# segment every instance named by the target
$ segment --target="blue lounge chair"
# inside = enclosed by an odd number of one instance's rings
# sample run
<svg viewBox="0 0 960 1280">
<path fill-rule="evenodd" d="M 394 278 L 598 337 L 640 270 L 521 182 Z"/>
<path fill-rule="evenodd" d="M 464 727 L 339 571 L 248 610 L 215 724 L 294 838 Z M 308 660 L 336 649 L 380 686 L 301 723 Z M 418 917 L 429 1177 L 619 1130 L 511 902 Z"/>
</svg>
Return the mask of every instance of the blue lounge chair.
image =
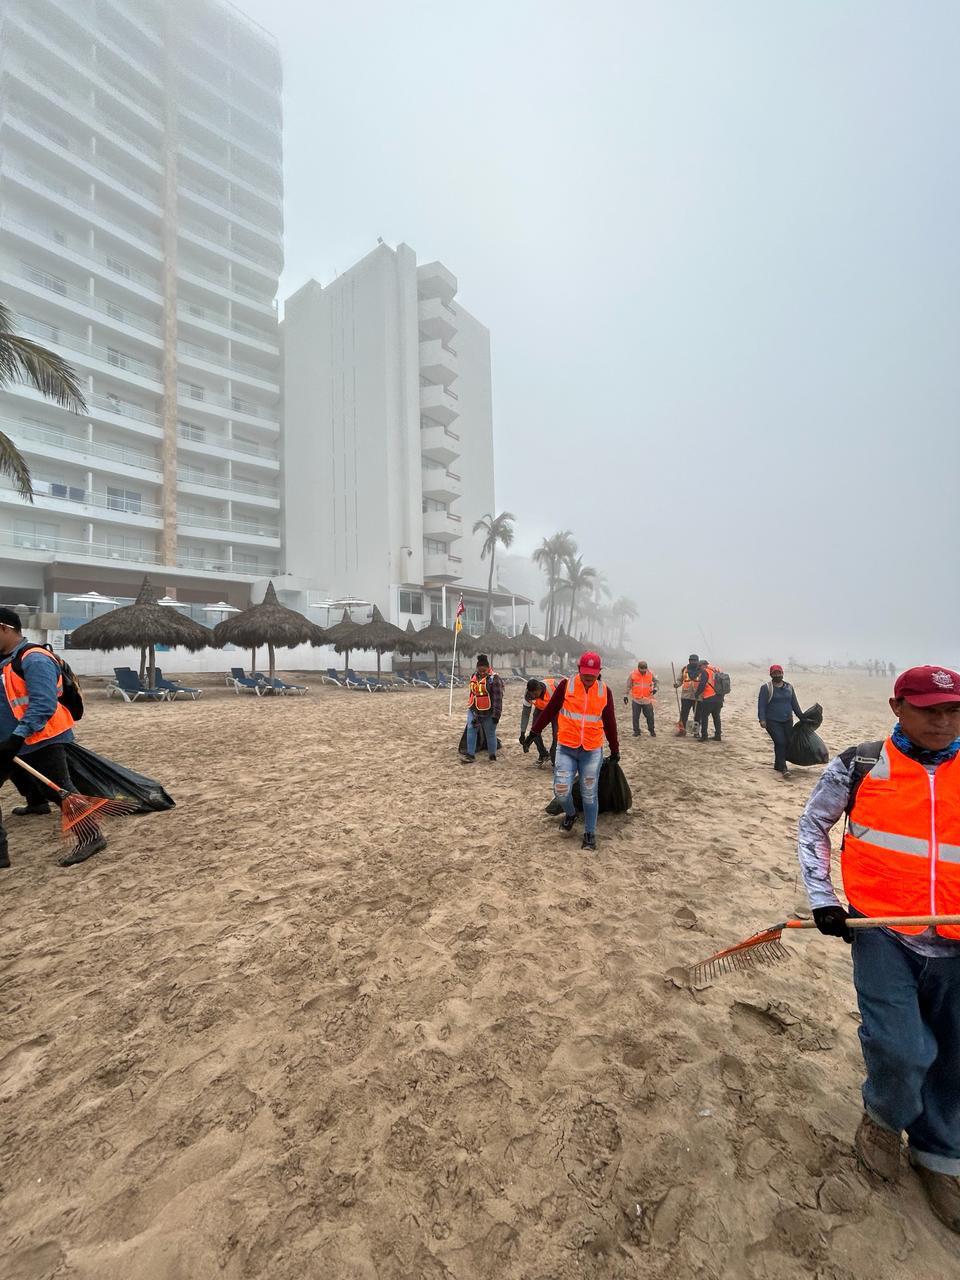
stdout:
<svg viewBox="0 0 960 1280">
<path fill-rule="evenodd" d="M 414 684 L 420 687 L 424 687 L 432 689 L 438 687 L 430 679 L 425 671 L 419 670 L 415 673 Z"/>
<path fill-rule="evenodd" d="M 330 668 L 320 677 L 323 685 L 329 683 L 341 688 L 344 687 L 345 681 L 338 676 L 335 669 Z"/>
<path fill-rule="evenodd" d="M 178 695 L 183 694 L 189 697 L 194 701 L 202 697 L 202 689 L 184 686 L 175 681 L 168 680 L 164 677 L 160 668 L 155 668 L 155 684 L 158 689 L 165 690 L 169 695 L 169 700 L 175 700 Z"/>
<path fill-rule="evenodd" d="M 260 676 L 260 684 L 264 687 L 264 692 L 272 689 L 275 693 L 284 695 L 291 694 L 304 695 L 308 690 L 308 686 L 287 683 L 276 677 Z"/>
<path fill-rule="evenodd" d="M 263 689 L 262 682 L 247 676 L 241 672 L 239 675 L 232 675 L 231 677 L 235 690 L 238 695 L 243 690 L 261 696 Z"/>
<path fill-rule="evenodd" d="M 135 702 L 142 698 L 151 701 L 164 701 L 168 699 L 169 695 L 167 691 L 157 687 L 149 688 L 140 680 L 139 675 L 130 668 L 114 668 L 116 681 L 113 687 L 120 695 L 125 702 Z"/>
<path fill-rule="evenodd" d="M 347 687 L 351 689 L 367 691 L 372 693 L 381 689 L 381 686 L 374 681 L 366 677 L 358 676 L 353 670 L 348 668 L 347 673 Z"/>
</svg>

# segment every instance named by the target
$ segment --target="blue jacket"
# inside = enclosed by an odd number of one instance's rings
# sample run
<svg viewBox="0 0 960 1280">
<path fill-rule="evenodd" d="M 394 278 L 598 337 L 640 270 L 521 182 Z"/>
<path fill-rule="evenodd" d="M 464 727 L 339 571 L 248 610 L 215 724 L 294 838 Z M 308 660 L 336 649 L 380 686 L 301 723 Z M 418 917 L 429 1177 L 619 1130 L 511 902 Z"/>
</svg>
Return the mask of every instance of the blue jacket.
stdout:
<svg viewBox="0 0 960 1280">
<path fill-rule="evenodd" d="M 24 716 L 17 720 L 0 685 L 0 742 L 11 735 L 26 737 L 40 731 L 56 711 L 58 699 L 57 686 L 59 672 L 57 664 L 47 654 L 35 653 L 27 656 L 23 661 L 23 676 L 27 687 L 28 703 Z M 72 729 L 23 748 L 21 754 L 26 755 L 41 748 L 73 739 Z M 8 665 L 18 651 L 35 643 L 26 640 L 0 662 L 0 672 Z"/>
<path fill-rule="evenodd" d="M 788 682 L 784 682 L 779 688 L 774 685 L 771 697 L 767 682 L 760 687 L 758 703 L 758 719 L 763 722 L 767 721 L 792 723 L 792 712 L 799 718 L 802 714 L 794 689 Z"/>
</svg>

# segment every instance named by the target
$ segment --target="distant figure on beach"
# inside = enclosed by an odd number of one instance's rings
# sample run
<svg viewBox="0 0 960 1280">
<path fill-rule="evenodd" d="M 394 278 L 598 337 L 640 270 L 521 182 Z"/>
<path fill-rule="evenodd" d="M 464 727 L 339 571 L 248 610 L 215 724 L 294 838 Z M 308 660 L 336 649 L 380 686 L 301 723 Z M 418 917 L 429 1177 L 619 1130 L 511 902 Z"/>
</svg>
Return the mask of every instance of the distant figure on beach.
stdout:
<svg viewBox="0 0 960 1280">
<path fill-rule="evenodd" d="M 784 778 L 790 777 L 787 765 L 786 752 L 793 724 L 793 714 L 800 718 L 802 714 L 793 686 L 784 680 L 783 666 L 774 663 L 769 669 L 770 680 L 760 687 L 758 702 L 758 717 L 761 728 L 766 730 L 774 744 L 774 768 Z"/>
<path fill-rule="evenodd" d="M 526 736 L 532 710 L 542 711 L 548 704 L 557 686 L 557 680 L 551 677 L 544 681 L 533 677 L 528 681 L 521 713 L 521 719 L 519 741 L 525 753 L 529 752 L 530 744 L 536 745 L 538 752 L 538 766 L 542 766 L 548 758 L 555 762 L 557 737 L 555 720 L 551 722 L 552 742 L 550 752 L 547 751 L 541 734 Z"/>
<path fill-rule="evenodd" d="M 577 675 L 560 680 L 546 707 L 540 711 L 533 724 L 530 740 L 542 733 L 552 719 L 557 723 L 557 748 L 554 775 L 554 793 L 564 812 L 560 825 L 561 832 L 570 833 L 576 821 L 576 809 L 573 797 L 573 785 L 578 776 L 584 817 L 583 850 L 596 851 L 596 826 L 598 814 L 598 786 L 605 736 L 610 748 L 610 759 L 617 763 L 620 757 L 613 693 L 601 678 L 601 658 L 596 652 L 585 652 L 579 659 Z"/>
<path fill-rule="evenodd" d="M 20 616 L 11 609 L 0 607 L 0 678 L 2 682 L 0 701 L 0 785 L 9 778 L 25 798 L 26 804 L 13 811 L 19 816 L 49 813 L 49 806 L 33 781 L 26 785 L 27 774 L 16 764 L 16 757 L 21 756 L 65 792 L 76 792 L 70 777 L 64 744 L 73 738 L 74 717 L 59 699 L 63 692 L 63 678 L 59 661 L 48 649 L 24 639 Z M 84 861 L 106 847 L 106 839 L 92 823 L 91 833 L 58 865 L 71 866 Z M 0 868 L 10 868 L 8 837 L 0 815 Z"/>
<path fill-rule="evenodd" d="M 723 695 L 718 692 L 715 682 L 717 669 L 711 666 L 707 658 L 701 658 L 697 688 L 697 718 L 696 723 L 699 729 L 699 741 L 704 742 L 712 740 L 720 743 L 722 736 L 721 715 L 724 699 Z M 709 723 L 712 718 L 714 732 L 711 740 L 709 733 Z"/>
<path fill-rule="evenodd" d="M 896 675 L 896 665 L 891 661 L 888 665 L 888 675 L 891 680 L 895 679 Z"/>
<path fill-rule="evenodd" d="M 881 1180 L 895 1184 L 900 1178 L 902 1133 L 909 1139 L 909 1157 L 935 1214 L 950 1230 L 960 1233 L 960 927 L 944 923 L 850 929 L 847 918 L 960 915 L 960 674 L 946 668 L 924 665 L 901 673 L 889 704 L 897 720 L 888 739 L 849 747 L 830 763 L 813 790 L 799 823 L 799 859 L 806 889 L 818 930 L 852 944 L 853 976 L 861 1017 L 860 1036 L 866 1071 L 863 1094 L 864 1112 L 854 1140 L 860 1163 Z M 832 883 L 830 829 L 846 813 L 840 870 L 849 907 L 843 908 Z"/>
<path fill-rule="evenodd" d="M 477 655 L 475 671 L 469 682 L 468 711 L 466 731 L 466 754 L 461 757 L 461 763 L 468 764 L 475 762 L 479 729 L 482 728 L 489 760 L 495 763 L 497 756 L 497 727 L 502 713 L 503 687 L 502 678 L 492 670 L 487 654 Z"/>
<path fill-rule="evenodd" d="M 676 731 L 677 736 L 685 736 L 687 732 L 687 724 L 691 711 L 695 711 L 700 670 L 700 659 L 696 653 L 691 653 L 686 664 L 682 669 L 679 677 L 675 683 L 675 687 L 680 689 L 680 715 Z M 695 713 L 694 723 L 695 729 L 697 721 Z"/>
<path fill-rule="evenodd" d="M 658 688 L 657 676 L 650 670 L 646 661 L 638 660 L 637 665 L 627 678 L 627 694 L 623 700 L 625 705 L 632 703 L 633 736 L 641 737 L 640 720 L 642 714 L 651 737 L 656 737 L 654 703 Z"/>
</svg>

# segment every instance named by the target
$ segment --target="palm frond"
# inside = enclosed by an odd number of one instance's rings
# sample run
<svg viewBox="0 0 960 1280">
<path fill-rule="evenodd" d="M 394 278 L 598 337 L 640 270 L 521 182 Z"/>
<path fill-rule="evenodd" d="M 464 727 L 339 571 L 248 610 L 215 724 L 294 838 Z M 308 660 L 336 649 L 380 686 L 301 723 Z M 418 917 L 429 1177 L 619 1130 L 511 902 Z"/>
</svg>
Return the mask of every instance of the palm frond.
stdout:
<svg viewBox="0 0 960 1280">
<path fill-rule="evenodd" d="M 6 434 L 0 431 L 0 473 L 11 478 L 16 486 L 19 496 L 27 502 L 33 502 L 33 493 L 31 477 L 27 463 L 14 443 Z"/>
<path fill-rule="evenodd" d="M 10 312 L 0 311 L 0 387 L 15 381 L 29 382 L 44 396 L 62 406 L 78 413 L 86 412 L 86 404 L 77 375 L 70 364 L 41 345 L 10 331 L 7 327 Z"/>
</svg>

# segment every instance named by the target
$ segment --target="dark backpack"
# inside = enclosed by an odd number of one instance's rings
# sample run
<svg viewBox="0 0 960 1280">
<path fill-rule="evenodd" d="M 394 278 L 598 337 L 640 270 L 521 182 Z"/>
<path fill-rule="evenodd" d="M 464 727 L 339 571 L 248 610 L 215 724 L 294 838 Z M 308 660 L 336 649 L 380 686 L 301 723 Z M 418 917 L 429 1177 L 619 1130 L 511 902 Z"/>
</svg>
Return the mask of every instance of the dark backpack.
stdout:
<svg viewBox="0 0 960 1280">
<path fill-rule="evenodd" d="M 858 791 L 864 779 L 872 770 L 879 760 L 884 743 L 884 739 L 862 743 L 841 752 L 840 757 L 849 769 L 852 765 L 853 774 L 850 792 L 845 811 L 848 817 L 852 813 Z"/>
<path fill-rule="evenodd" d="M 731 693 L 731 679 L 728 673 L 719 670 L 715 670 L 714 679 L 714 687 L 718 696 L 725 697 Z"/>
<path fill-rule="evenodd" d="M 82 719 L 84 712 L 83 696 L 78 678 L 68 663 L 53 651 L 52 645 L 32 644 L 16 654 L 10 664 L 12 669 L 19 679 L 23 680 L 23 657 L 36 650 L 41 650 L 49 654 L 59 667 L 62 687 L 58 700 L 70 713 L 75 721 Z"/>
</svg>

